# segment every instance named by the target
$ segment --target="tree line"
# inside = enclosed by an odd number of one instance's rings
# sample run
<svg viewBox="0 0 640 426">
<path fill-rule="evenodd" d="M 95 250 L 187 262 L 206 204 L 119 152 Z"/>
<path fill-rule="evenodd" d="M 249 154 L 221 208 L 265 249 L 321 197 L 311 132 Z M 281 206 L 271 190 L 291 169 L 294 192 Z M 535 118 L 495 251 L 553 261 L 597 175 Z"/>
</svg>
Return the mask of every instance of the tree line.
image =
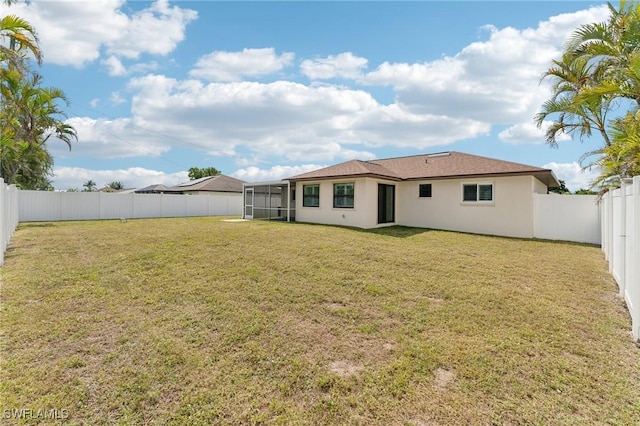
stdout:
<svg viewBox="0 0 640 426">
<path fill-rule="evenodd" d="M 78 139 L 75 129 L 65 122 L 66 116 L 61 106 L 68 105 L 64 92 L 56 87 L 44 87 L 42 76 L 33 69 L 32 63 L 41 64 L 42 54 L 35 28 L 22 18 L 14 15 L 7 15 L 0 20 L 0 37 L 2 41 L 0 48 L 0 175 L 6 183 L 13 184 L 23 189 L 53 189 L 50 179 L 53 173 L 53 158 L 46 146 L 47 141 L 53 136 L 67 144 L 70 150 L 72 141 Z M 3 2 L 9 6 L 16 1 L 6 0 Z"/>
</svg>

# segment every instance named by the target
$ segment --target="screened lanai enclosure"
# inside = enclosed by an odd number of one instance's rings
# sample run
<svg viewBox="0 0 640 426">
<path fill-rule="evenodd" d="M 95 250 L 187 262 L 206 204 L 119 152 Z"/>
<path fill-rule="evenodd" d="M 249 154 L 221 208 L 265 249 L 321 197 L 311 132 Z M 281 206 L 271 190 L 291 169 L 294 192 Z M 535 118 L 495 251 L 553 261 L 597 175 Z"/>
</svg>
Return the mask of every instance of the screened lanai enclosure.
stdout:
<svg viewBox="0 0 640 426">
<path fill-rule="evenodd" d="M 291 183 L 287 181 L 279 181 L 276 182 L 247 183 L 243 184 L 243 198 L 244 202 L 243 213 L 243 219 L 255 219 L 272 220 L 291 221 L 295 221 L 295 186 L 292 187 Z"/>
</svg>

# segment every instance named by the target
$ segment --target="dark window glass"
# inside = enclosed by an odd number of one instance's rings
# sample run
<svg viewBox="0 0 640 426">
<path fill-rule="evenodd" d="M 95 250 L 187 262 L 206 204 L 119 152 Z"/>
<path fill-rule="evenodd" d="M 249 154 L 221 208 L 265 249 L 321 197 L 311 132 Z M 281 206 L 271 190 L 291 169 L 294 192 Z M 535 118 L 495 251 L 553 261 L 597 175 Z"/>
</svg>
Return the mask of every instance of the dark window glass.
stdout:
<svg viewBox="0 0 640 426">
<path fill-rule="evenodd" d="M 354 183 L 339 183 L 333 185 L 334 191 L 334 195 L 333 208 L 354 208 Z"/>
<path fill-rule="evenodd" d="M 419 197 L 432 197 L 432 184 L 420 184 L 419 187 Z"/>
<path fill-rule="evenodd" d="M 489 202 L 493 201 L 493 184 L 464 184 L 463 187 L 463 202 L 476 202 L 480 201 L 485 202 Z"/>
<path fill-rule="evenodd" d="M 313 185 L 303 185 L 303 207 L 319 207 L 319 184 Z"/>
<path fill-rule="evenodd" d="M 481 185 L 483 184 L 479 185 L 478 186 L 478 200 L 481 201 L 492 201 L 493 199 L 493 185 L 489 184 Z"/>
<path fill-rule="evenodd" d="M 477 201 L 477 185 L 473 184 L 474 185 L 463 185 L 463 201 L 467 202 L 468 201 Z"/>
</svg>

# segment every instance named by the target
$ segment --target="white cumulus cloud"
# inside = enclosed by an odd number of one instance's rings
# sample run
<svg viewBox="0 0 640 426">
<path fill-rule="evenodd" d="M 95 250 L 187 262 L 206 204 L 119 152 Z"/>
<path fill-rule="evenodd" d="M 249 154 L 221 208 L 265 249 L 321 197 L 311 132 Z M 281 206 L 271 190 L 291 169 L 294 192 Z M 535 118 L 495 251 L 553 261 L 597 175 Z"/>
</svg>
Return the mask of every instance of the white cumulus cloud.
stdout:
<svg viewBox="0 0 640 426">
<path fill-rule="evenodd" d="M 353 158 L 369 159 L 375 157 L 365 147 L 394 146 L 420 149 L 486 134 L 490 128 L 486 123 L 459 118 L 409 112 L 398 106 L 380 104 L 368 92 L 329 85 L 311 86 L 285 81 L 269 83 L 248 82 L 214 83 L 205 84 L 197 80 L 176 80 L 158 74 L 131 79 L 129 87 L 134 93 L 132 100 L 132 112 L 139 119 L 156 125 L 155 129 L 163 134 L 178 135 L 183 139 L 208 151 L 232 150 L 241 145 L 255 155 L 277 157 L 291 161 L 309 160 L 325 162 Z"/>
<path fill-rule="evenodd" d="M 548 83 L 540 84 L 540 78 L 547 69 L 553 58 L 558 57 L 568 36 L 577 27 L 585 23 L 602 21 L 608 13 L 607 6 L 598 6 L 576 13 L 559 15 L 541 23 L 535 28 L 519 29 L 508 27 L 499 29 L 492 26 L 484 27 L 489 37 L 485 40 L 472 43 L 462 49 L 457 54 L 422 63 L 383 63 L 360 79 L 361 83 L 371 85 L 391 86 L 397 95 L 397 103 L 417 113 L 430 113 L 482 121 L 496 125 L 511 125 L 532 120 L 539 107 L 550 95 Z"/>
<path fill-rule="evenodd" d="M 178 43 L 184 40 L 186 26 L 197 17 L 197 12 L 177 6 L 169 6 L 168 0 L 157 0 L 148 7 L 129 16 L 123 9 L 126 0 L 102 0 L 98 1 L 39 1 L 28 4 L 16 3 L 9 8 L 3 4 L 0 8 L 2 15 L 15 14 L 25 19 L 37 29 L 45 62 L 80 67 L 99 59 L 103 50 L 107 53 L 107 68 L 110 72 L 121 73 L 121 67 L 112 58 L 121 58 L 136 59 L 143 53 L 158 55 L 165 55 L 174 50 Z"/>
<path fill-rule="evenodd" d="M 274 48 L 268 48 L 254 49 L 246 48 L 239 52 L 216 51 L 201 57 L 197 62 L 194 69 L 189 72 L 192 77 L 205 79 L 211 81 L 225 82 L 230 81 L 239 81 L 247 77 L 258 77 L 274 73 L 279 71 L 291 64 L 295 56 L 292 52 L 287 52 L 277 55 Z"/>
<path fill-rule="evenodd" d="M 328 79 L 337 78 L 356 79 L 361 77 L 363 70 L 367 67 L 368 59 L 355 56 L 350 52 L 346 52 L 334 56 L 330 54 L 327 58 L 308 59 L 303 61 L 300 66 L 301 72 L 310 79 Z"/>
<path fill-rule="evenodd" d="M 56 167 L 52 179 L 55 188 L 59 190 L 75 189 L 82 190 L 84 181 L 92 180 L 97 183 L 98 188 L 102 188 L 112 181 L 117 181 L 123 184 L 124 188 L 141 188 L 155 184 L 163 184 L 167 186 L 172 186 L 189 180 L 187 172 L 167 173 L 161 171 L 151 170 L 139 167 L 134 167 L 125 169 L 105 170 L 95 170 L 77 167 Z"/>
<path fill-rule="evenodd" d="M 108 75 L 113 76 L 121 76 L 125 75 L 127 71 L 125 67 L 122 63 L 120 59 L 115 56 L 110 56 L 101 62 L 102 64 L 107 70 Z"/>
<path fill-rule="evenodd" d="M 574 192 L 579 189 L 588 189 L 598 176 L 599 174 L 599 169 L 593 168 L 584 170 L 577 162 L 567 163 L 561 163 L 551 162 L 542 166 L 546 168 L 550 169 L 554 172 L 558 179 L 565 181 L 565 185 L 570 191 Z"/>
<path fill-rule="evenodd" d="M 516 124 L 502 131 L 498 134 L 498 138 L 504 142 L 515 145 L 530 144 L 541 144 L 545 143 L 545 135 L 546 129 L 553 123 L 550 121 L 544 121 L 539 129 L 534 122 Z M 571 140 L 571 136 L 564 134 L 560 134 L 557 138 L 557 142 Z"/>
<path fill-rule="evenodd" d="M 253 182 L 276 181 L 325 167 L 325 165 L 305 164 L 304 165 L 292 166 L 282 166 L 278 165 L 267 169 L 261 169 L 255 166 L 239 169 L 230 175 L 247 182 Z"/>
<path fill-rule="evenodd" d="M 109 119 L 96 119 L 85 117 L 72 117 L 66 121 L 76 129 L 78 140 L 73 142 L 71 152 L 64 143 L 53 138 L 47 142 L 48 149 L 56 156 L 63 157 L 90 157 L 111 159 L 116 158 L 144 156 L 157 157 L 169 151 L 170 147 L 169 139 L 164 140 L 157 134 L 150 132 L 146 128 L 139 125 L 129 118 Z"/>
</svg>

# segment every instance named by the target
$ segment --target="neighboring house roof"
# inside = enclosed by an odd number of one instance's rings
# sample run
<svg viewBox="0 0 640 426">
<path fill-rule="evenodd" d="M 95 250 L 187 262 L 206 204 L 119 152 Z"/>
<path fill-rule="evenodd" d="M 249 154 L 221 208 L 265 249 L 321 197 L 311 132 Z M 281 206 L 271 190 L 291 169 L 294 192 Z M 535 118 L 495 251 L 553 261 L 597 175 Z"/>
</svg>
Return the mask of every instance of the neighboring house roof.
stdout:
<svg viewBox="0 0 640 426">
<path fill-rule="evenodd" d="M 155 185 L 150 185 L 146 187 L 139 189 L 138 189 L 134 192 L 138 193 L 158 193 L 163 192 L 167 190 L 166 186 L 162 184 L 153 184 Z"/>
<path fill-rule="evenodd" d="M 551 170 L 533 166 L 452 151 L 446 152 L 367 161 L 353 160 L 291 177 L 291 181 L 361 176 L 383 177 L 392 180 L 408 180 L 446 178 L 455 178 L 477 176 L 526 174 L 533 175 L 548 186 L 558 186 L 559 182 Z"/>
<path fill-rule="evenodd" d="M 135 189 L 136 188 L 132 188 L 114 189 L 110 187 L 106 186 L 105 187 L 98 189 L 97 192 L 115 193 L 122 194 L 126 194 L 134 191 Z"/>
<path fill-rule="evenodd" d="M 242 193 L 244 181 L 228 176 L 220 174 L 222 175 L 210 176 L 190 181 L 171 187 L 167 188 L 165 192 L 170 192 L 179 193 L 196 191 L 211 192 L 233 192 Z"/>
</svg>

